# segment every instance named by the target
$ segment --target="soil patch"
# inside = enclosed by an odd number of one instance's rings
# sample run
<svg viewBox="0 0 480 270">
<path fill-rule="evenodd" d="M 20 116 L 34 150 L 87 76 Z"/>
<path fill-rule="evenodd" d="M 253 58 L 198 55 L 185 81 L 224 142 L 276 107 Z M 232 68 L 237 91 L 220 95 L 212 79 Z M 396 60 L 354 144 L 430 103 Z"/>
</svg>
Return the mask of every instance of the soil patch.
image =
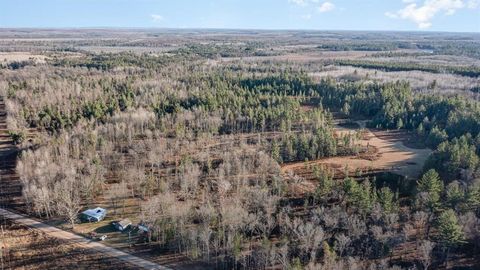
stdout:
<svg viewBox="0 0 480 270">
<path fill-rule="evenodd" d="M 362 130 L 363 135 L 361 140 L 357 144 L 367 149 L 364 154 L 357 156 L 351 156 L 327 158 L 309 162 L 299 162 L 286 164 L 281 167 L 284 172 L 291 170 L 296 171 L 300 168 L 306 165 L 321 164 L 327 164 L 331 167 L 338 167 L 351 172 L 365 171 L 374 172 L 386 171 L 394 173 L 410 178 L 415 178 L 419 177 L 423 170 L 423 165 L 432 151 L 426 148 L 412 148 L 409 144 L 403 143 L 411 136 L 404 131 L 385 131 L 365 129 L 365 123 L 361 121 L 357 121 L 357 125 L 364 130 Z M 355 132 L 358 128 L 347 128 L 337 124 L 336 129 L 337 134 L 341 134 Z"/>
</svg>

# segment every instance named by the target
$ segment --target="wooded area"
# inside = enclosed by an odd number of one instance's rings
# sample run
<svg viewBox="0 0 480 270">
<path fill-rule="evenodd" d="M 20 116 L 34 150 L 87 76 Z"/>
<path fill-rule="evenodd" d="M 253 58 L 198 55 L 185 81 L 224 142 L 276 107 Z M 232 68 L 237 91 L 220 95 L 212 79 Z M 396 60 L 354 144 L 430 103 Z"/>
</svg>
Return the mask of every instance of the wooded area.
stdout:
<svg viewBox="0 0 480 270">
<path fill-rule="evenodd" d="M 73 41 L 68 47 L 61 44 L 45 53 L 46 61 L 7 62 L 0 68 L 0 95 L 5 98 L 9 136 L 20 149 L 16 168 L 23 188 L 24 211 L 46 220 L 62 218 L 72 229 L 79 225 L 78 215 L 83 209 L 101 204 L 107 206 L 114 217 L 140 220 L 151 229 L 147 238 L 138 240 L 138 245 L 148 246 L 152 257 L 170 254 L 206 265 L 206 269 L 449 269 L 455 264 L 473 269 L 480 266 L 480 103 L 475 92 L 447 94 L 437 90 L 442 73 L 478 81 L 480 63 L 471 47 L 480 48 L 479 42 L 447 41 L 426 43 L 365 41 L 329 42 L 305 49 L 297 44 L 297 39 L 281 35 L 272 43 L 254 36 L 247 42 L 220 44 L 205 35 L 199 43 L 189 40 L 183 45 L 163 53 L 129 51 L 109 53 L 92 52 Z M 361 143 L 366 130 L 398 131 L 415 140 L 416 146 L 433 150 L 416 179 L 373 169 L 351 171 L 348 164 L 309 164 L 330 157 L 353 157 L 364 159 L 379 149 Z M 434 47 L 434 55 L 470 57 L 476 66 L 446 66 L 429 63 L 422 65 L 380 62 L 367 55 L 362 59 L 319 60 L 307 63 L 276 58 L 291 54 L 316 53 L 354 51 L 390 52 L 392 57 L 404 57 L 395 50 L 411 50 L 420 54 L 429 46 Z M 387 72 L 420 71 L 437 75 L 423 91 L 414 90 L 408 80 L 384 81 L 353 73 L 355 80 L 332 76 L 315 77 L 317 70 L 341 69 L 344 65 Z M 354 126 L 365 120 L 367 125 L 339 133 L 338 119 L 343 119 Z M 33 45 L 23 40 L 18 48 L 52 46 L 45 40 Z M 302 171 L 284 169 L 298 163 Z M 108 47 L 107 41 L 90 40 Z M 157 44 L 154 38 L 144 43 Z"/>
</svg>

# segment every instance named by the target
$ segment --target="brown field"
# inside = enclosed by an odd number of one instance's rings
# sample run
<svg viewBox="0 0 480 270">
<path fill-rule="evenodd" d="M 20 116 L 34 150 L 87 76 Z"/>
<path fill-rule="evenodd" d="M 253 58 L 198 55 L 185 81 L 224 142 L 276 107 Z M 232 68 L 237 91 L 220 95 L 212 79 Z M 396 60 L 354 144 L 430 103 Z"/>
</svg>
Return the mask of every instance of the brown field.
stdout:
<svg viewBox="0 0 480 270">
<path fill-rule="evenodd" d="M 300 52 L 283 52 L 283 50 L 281 55 L 265 56 L 238 57 L 227 57 L 221 58 L 221 61 L 226 62 L 240 60 L 249 62 L 256 61 L 271 61 L 303 63 L 325 61 L 325 60 L 344 59 L 359 59 L 373 54 L 377 52 L 342 51 L 335 52 L 333 51 Z"/>
<path fill-rule="evenodd" d="M 373 131 L 369 129 L 364 129 L 364 134 L 359 142 L 360 145 L 371 149 L 366 152 L 373 154 L 367 157 L 363 155 L 357 156 L 335 157 L 307 162 L 302 162 L 286 164 L 281 168 L 285 172 L 291 170 L 295 171 L 307 165 L 318 164 L 324 164 L 342 171 L 347 168 L 350 173 L 358 171 L 368 171 L 372 172 L 383 171 L 388 171 L 411 178 L 416 178 L 421 174 L 424 163 L 432 151 L 429 149 L 424 149 L 412 148 L 405 145 L 408 138 L 404 131 Z M 337 125 L 336 129 L 338 134 L 358 131 L 358 129 L 346 128 Z M 359 121 L 360 126 L 364 127 L 364 122 Z"/>
<path fill-rule="evenodd" d="M 462 56 L 444 55 L 426 55 L 424 56 L 419 56 L 415 58 L 411 57 L 377 57 L 376 60 L 379 61 L 395 62 L 412 63 L 422 64 L 425 63 L 429 63 L 441 65 L 458 66 L 466 65 L 471 66 L 480 66 L 480 61 L 474 58 Z"/>
<path fill-rule="evenodd" d="M 421 71 L 407 71 L 389 72 L 378 70 L 366 69 L 357 67 L 343 66 L 335 66 L 331 65 L 317 72 L 311 72 L 310 74 L 315 80 L 319 81 L 324 78 L 331 77 L 338 78 L 342 80 L 351 81 L 367 80 L 372 82 L 376 81 L 389 82 L 395 82 L 399 80 L 405 80 L 409 82 L 413 90 L 421 92 L 425 91 L 433 81 L 437 81 L 436 92 L 446 94 L 457 94 L 459 93 L 468 95 L 471 94 L 468 90 L 480 83 L 480 78 L 472 78 L 458 75 L 443 73 L 438 74 Z"/>
<path fill-rule="evenodd" d="M 37 63 L 44 63 L 47 56 L 43 55 L 34 54 L 27 52 L 0 52 L 0 63 L 8 63 L 16 61 L 25 61 L 32 60 L 36 62 Z"/>
</svg>

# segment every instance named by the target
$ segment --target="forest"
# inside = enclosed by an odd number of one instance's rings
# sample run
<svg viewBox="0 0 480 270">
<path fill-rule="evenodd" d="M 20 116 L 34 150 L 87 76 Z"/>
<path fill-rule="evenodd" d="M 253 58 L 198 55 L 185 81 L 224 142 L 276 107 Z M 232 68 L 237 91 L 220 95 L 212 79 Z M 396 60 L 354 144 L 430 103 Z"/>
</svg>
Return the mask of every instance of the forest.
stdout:
<svg viewBox="0 0 480 270">
<path fill-rule="evenodd" d="M 480 265 L 480 105 L 477 89 L 480 85 L 480 60 L 471 48 L 478 48 L 478 40 L 453 40 L 439 34 L 410 40 L 400 34 L 394 42 L 352 38 L 344 42 L 340 40 L 324 42 L 321 34 L 298 39 L 301 33 L 280 35 L 272 42 L 258 34 L 237 39 L 221 32 L 230 43 L 222 43 L 206 35 L 177 37 L 162 33 L 163 40 L 175 40 L 161 52 L 156 50 L 158 36 L 146 31 L 147 39 L 125 51 L 97 52 L 97 43 L 109 48 L 110 43 L 92 38 L 81 43 L 40 39 L 35 43 L 3 39 L 1 44 L 16 44 L 20 50 L 28 50 L 28 59 L 2 62 L 0 70 L 0 93 L 6 105 L 8 137 L 18 150 L 16 166 L 23 204 L 18 210 L 46 221 L 57 222 L 61 228 L 83 235 L 102 228 L 80 222 L 78 217 L 82 210 L 100 205 L 109 209 L 108 219 L 98 225 L 109 227 L 108 222 L 127 217 L 150 228 L 146 237 L 132 233 L 135 244 L 117 246 L 135 254 L 147 251 L 149 259 L 173 256 L 188 267 L 189 263 L 211 269 L 458 269 L 477 269 Z M 421 163 L 410 161 L 381 167 L 374 167 L 396 153 L 383 152 L 374 140 L 390 142 L 389 147 L 400 147 L 414 156 L 418 148 L 429 153 Z M 451 77 L 470 81 L 463 91 L 444 91 Z M 415 85 L 404 72 L 425 74 L 426 86 Z M 111 232 L 109 245 L 115 246 L 120 233 Z M 398 80 L 382 80 L 380 72 L 393 74 Z M 401 173 L 403 166 L 416 166 L 412 174 Z M 127 41 L 135 34 L 118 32 Z M 289 54 L 301 55 L 296 61 L 288 60 Z M 348 159 L 368 165 L 355 167 Z M 327 59 L 326 52 L 333 53 L 333 59 Z M 434 53 L 423 53 L 431 46 Z M 299 41 L 313 46 L 299 46 Z M 426 62 L 419 65 L 411 59 Z"/>
</svg>

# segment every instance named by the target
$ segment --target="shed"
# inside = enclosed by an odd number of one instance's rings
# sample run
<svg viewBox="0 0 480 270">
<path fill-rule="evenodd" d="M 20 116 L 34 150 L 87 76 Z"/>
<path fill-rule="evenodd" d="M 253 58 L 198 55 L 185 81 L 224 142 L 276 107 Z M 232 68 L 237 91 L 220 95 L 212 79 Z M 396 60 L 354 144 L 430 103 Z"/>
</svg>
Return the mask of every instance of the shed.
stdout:
<svg viewBox="0 0 480 270">
<path fill-rule="evenodd" d="M 145 224 L 141 222 L 141 223 L 138 224 L 137 228 L 144 233 L 148 233 L 149 231 L 149 227 Z"/>
<path fill-rule="evenodd" d="M 108 210 L 99 207 L 92 209 L 88 209 L 82 212 L 81 215 L 81 219 L 85 221 L 92 222 L 98 222 L 104 219 L 106 215 L 107 211 Z"/>
<path fill-rule="evenodd" d="M 129 219 L 123 219 L 123 220 L 113 223 L 113 224 L 117 230 L 122 231 L 123 231 L 129 227 L 129 226 L 133 224 L 132 223 Z"/>
</svg>

